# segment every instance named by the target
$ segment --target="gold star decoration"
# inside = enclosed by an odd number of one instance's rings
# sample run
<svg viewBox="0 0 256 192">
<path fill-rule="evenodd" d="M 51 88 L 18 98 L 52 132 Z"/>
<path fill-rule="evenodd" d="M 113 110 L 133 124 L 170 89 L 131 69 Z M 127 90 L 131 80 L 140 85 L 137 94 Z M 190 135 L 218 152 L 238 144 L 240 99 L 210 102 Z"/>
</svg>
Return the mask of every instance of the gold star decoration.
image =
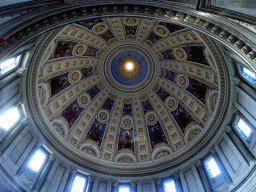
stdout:
<svg viewBox="0 0 256 192">
<path fill-rule="evenodd" d="M 117 72 L 123 76 L 129 79 L 138 74 L 140 74 L 140 68 L 141 61 L 137 60 L 136 57 L 132 57 L 131 55 L 126 56 L 128 57 L 124 57 L 118 61 L 119 65 L 118 64 L 119 71 Z"/>
</svg>

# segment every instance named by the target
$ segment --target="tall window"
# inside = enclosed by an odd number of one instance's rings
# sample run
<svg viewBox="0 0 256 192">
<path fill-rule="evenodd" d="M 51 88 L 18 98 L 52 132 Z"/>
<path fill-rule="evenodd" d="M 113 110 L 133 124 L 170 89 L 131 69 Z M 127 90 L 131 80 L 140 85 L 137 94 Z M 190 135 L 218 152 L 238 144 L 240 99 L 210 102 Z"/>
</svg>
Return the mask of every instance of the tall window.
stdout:
<svg viewBox="0 0 256 192">
<path fill-rule="evenodd" d="M 85 189 L 87 180 L 86 179 L 83 175 L 79 174 L 76 174 L 73 180 L 72 185 L 70 191 L 71 192 L 83 192 Z"/>
<path fill-rule="evenodd" d="M 47 155 L 40 149 L 38 149 L 34 154 L 31 159 L 28 165 L 32 170 L 38 172 L 41 168 L 47 157 Z"/>
<path fill-rule="evenodd" d="M 0 76 L 15 68 L 17 65 L 18 67 L 19 62 L 21 58 L 21 55 L 18 56 L 10 59 L 9 59 L 1 63 L 0 64 Z"/>
<path fill-rule="evenodd" d="M 167 180 L 169 181 L 165 181 L 164 184 L 164 191 L 167 192 L 176 192 L 175 183 L 173 180 Z"/>
<path fill-rule="evenodd" d="M 20 115 L 17 108 L 12 108 L 10 109 L 6 112 L 0 116 L 0 127 L 6 130 L 7 130 L 11 127 L 17 122 L 20 117 Z"/>
<path fill-rule="evenodd" d="M 242 77 L 243 77 L 248 81 L 254 85 L 256 85 L 256 74 L 252 71 L 249 69 L 242 66 L 239 66 L 239 70 Z"/>
<path fill-rule="evenodd" d="M 127 186 L 119 186 L 119 192 L 130 192 L 130 188 Z"/>
<path fill-rule="evenodd" d="M 238 116 L 235 123 L 235 127 L 236 129 L 239 133 L 245 140 L 251 135 L 252 131 L 248 125 L 243 121 L 245 120 L 243 120 L 239 117 Z"/>
<path fill-rule="evenodd" d="M 210 177 L 213 178 L 219 175 L 221 172 L 214 158 L 212 157 L 208 158 L 205 162 L 205 165 L 207 170 Z"/>
</svg>

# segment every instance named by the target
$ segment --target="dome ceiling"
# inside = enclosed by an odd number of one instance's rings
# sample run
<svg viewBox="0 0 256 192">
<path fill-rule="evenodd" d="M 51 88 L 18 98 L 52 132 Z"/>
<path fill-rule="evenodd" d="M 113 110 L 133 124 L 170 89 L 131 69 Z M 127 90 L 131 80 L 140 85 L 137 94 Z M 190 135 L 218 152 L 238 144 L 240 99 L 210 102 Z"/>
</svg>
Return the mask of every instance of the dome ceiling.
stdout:
<svg viewBox="0 0 256 192">
<path fill-rule="evenodd" d="M 199 145 L 216 129 L 217 123 L 221 119 L 220 114 L 224 102 L 223 98 L 226 90 L 224 81 L 226 76 L 218 55 L 211 41 L 204 36 L 184 27 L 151 19 L 110 17 L 84 20 L 52 31 L 48 36 L 38 53 L 31 77 L 31 101 L 36 113 L 41 133 L 59 148 L 66 155 L 81 165 L 129 172 L 151 166 L 161 166 L 184 159 L 187 154 L 192 154 Z"/>
</svg>

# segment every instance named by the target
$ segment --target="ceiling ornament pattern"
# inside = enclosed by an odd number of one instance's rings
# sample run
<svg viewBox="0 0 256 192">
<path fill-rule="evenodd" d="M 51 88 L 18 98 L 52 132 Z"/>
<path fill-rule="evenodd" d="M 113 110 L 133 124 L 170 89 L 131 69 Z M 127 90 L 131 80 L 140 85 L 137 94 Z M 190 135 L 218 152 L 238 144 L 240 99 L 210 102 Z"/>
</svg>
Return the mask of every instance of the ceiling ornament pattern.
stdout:
<svg viewBox="0 0 256 192">
<path fill-rule="evenodd" d="M 38 54 L 33 56 L 35 65 L 30 76 L 31 80 L 31 95 L 36 95 L 40 97 L 32 97 L 31 102 L 38 116 L 40 124 L 39 128 L 45 130 L 56 145 L 75 162 L 78 161 L 88 168 L 96 170 L 101 166 L 111 171 L 119 171 L 123 173 L 133 171 L 135 173 L 141 169 L 157 169 L 183 158 L 187 158 L 186 154 L 197 150 L 201 142 L 198 138 L 204 137 L 216 128 L 226 92 L 225 84 L 221 83 L 225 81 L 224 68 L 212 43 L 203 36 L 181 26 L 151 19 L 111 17 L 112 18 L 90 19 L 69 25 L 51 33 L 42 45 L 41 50 L 46 51 L 47 47 L 53 46 L 52 56 L 45 61 Z M 120 65 L 130 61 L 136 64 L 139 71 L 129 77 L 120 71 Z M 209 63 L 209 58 L 218 66 L 217 71 Z M 36 76 L 39 81 L 34 81 Z M 148 166 L 148 161 L 153 163 Z M 164 160 L 168 155 L 168 161 Z M 113 166 L 115 162 L 119 166 Z"/>
</svg>

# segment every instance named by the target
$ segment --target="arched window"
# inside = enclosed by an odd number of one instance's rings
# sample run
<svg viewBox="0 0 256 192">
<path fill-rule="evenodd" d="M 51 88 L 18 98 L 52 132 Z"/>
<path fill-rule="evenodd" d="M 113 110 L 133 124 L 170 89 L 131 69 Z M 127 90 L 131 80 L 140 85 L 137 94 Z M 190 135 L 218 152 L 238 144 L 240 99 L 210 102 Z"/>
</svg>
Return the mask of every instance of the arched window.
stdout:
<svg viewBox="0 0 256 192">
<path fill-rule="evenodd" d="M 87 184 L 87 177 L 83 175 L 80 173 L 76 173 L 74 177 L 71 185 L 70 192 L 84 192 L 86 188 Z"/>
<path fill-rule="evenodd" d="M 4 130 L 8 130 L 9 129 L 20 119 L 20 115 L 17 107 L 13 108 L 12 108 L 7 111 L 0 116 L 0 127 L 4 129 Z"/>
<path fill-rule="evenodd" d="M 19 63 L 21 59 L 21 55 L 18 56 L 10 59 L 9 59 L 1 63 L 0 64 L 0 76 L 1 76 L 6 73 L 10 71 L 19 65 Z"/>
<path fill-rule="evenodd" d="M 163 183 L 164 187 L 164 192 L 176 192 L 176 189 L 174 180 L 168 180 L 164 181 L 164 185 Z"/>
<path fill-rule="evenodd" d="M 248 68 L 244 67 L 245 66 L 238 65 L 240 75 L 251 84 L 255 86 L 256 86 L 256 74 Z"/>
<path fill-rule="evenodd" d="M 43 164 L 44 164 L 47 157 L 47 155 L 42 149 L 38 149 L 33 155 L 28 165 L 29 168 L 36 172 L 37 172 L 41 169 Z"/>
<path fill-rule="evenodd" d="M 252 130 L 246 121 L 247 120 L 240 118 L 242 117 L 237 116 L 235 121 L 233 125 L 233 126 L 241 137 L 245 140 L 245 141 L 250 142 L 250 137 L 251 139 L 253 135 L 253 131 Z"/>
<path fill-rule="evenodd" d="M 131 192 L 131 186 L 128 184 L 120 184 L 118 187 L 118 192 Z"/>
<path fill-rule="evenodd" d="M 220 174 L 221 172 L 218 165 L 217 164 L 214 158 L 212 156 L 210 157 L 206 160 L 205 161 L 205 166 L 210 177 L 210 178 L 214 178 Z"/>
</svg>

